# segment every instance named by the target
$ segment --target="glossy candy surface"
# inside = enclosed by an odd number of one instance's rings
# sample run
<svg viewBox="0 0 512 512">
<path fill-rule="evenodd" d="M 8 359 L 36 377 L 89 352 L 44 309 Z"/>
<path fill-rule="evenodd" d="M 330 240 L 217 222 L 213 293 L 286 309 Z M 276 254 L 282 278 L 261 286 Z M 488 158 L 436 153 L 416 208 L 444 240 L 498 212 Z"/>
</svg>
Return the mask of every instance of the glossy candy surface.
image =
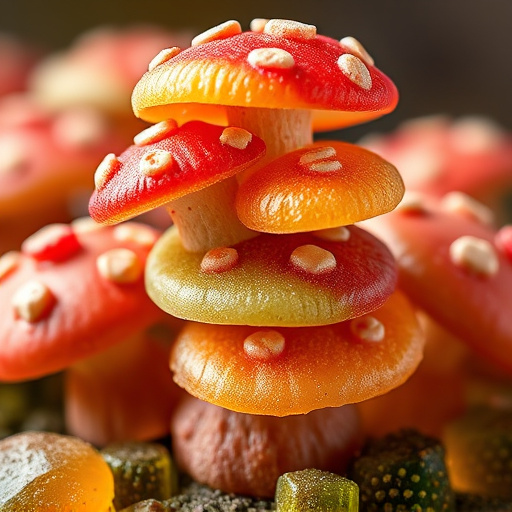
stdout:
<svg viewBox="0 0 512 512">
<path fill-rule="evenodd" d="M 276 493 L 276 512 L 358 512 L 359 489 L 356 483 L 337 474 L 320 471 L 316 469 L 304 469 L 306 470 L 287 473 L 281 476 L 278 481 Z"/>
<path fill-rule="evenodd" d="M 177 339 L 171 358 L 175 381 L 193 395 L 226 408 L 247 413 L 281 416 L 304 413 L 325 407 L 335 407 L 364 400 L 385 392 L 404 382 L 417 366 L 422 356 L 423 339 L 414 311 L 406 298 L 396 291 L 384 306 L 364 318 L 321 327 L 285 328 L 258 328 L 243 326 L 227 326 L 192 323 L 186 325 Z M 380 329 L 372 330 L 369 316 Z"/>
<path fill-rule="evenodd" d="M 310 233 L 281 236 L 263 234 L 233 246 L 239 258 L 231 265 L 218 272 L 201 271 L 203 254 L 188 252 L 182 247 L 176 230 L 172 227 L 159 239 L 149 257 L 146 272 L 146 284 L 149 296 L 163 309 L 176 317 L 207 323 L 270 326 L 301 326 L 333 323 L 364 314 L 382 305 L 395 288 L 395 266 L 388 249 L 374 237 L 356 227 L 349 227 L 350 235 L 346 242 L 334 242 Z M 300 247 L 307 247 L 299 253 L 293 252 Z M 322 250 L 310 250 L 312 246 Z"/>
<path fill-rule="evenodd" d="M 98 222 L 113 224 L 130 218 L 232 176 L 255 161 L 265 153 L 265 146 L 262 140 L 246 132 L 248 137 L 245 147 L 237 147 L 223 142 L 224 128 L 197 121 L 192 121 L 179 128 L 172 122 L 163 123 L 150 128 L 141 133 L 140 143 L 131 146 L 118 157 L 109 154 L 95 173 L 96 189 L 91 198 L 89 208 L 91 216 Z"/>
<path fill-rule="evenodd" d="M 402 180 L 396 168 L 371 152 L 350 144 L 336 141 L 324 141 L 286 154 L 261 168 L 242 183 L 237 194 L 236 208 L 241 221 L 250 229 L 270 233 L 288 233 L 319 230 L 348 225 L 385 213 L 393 209 L 402 198 L 404 191 Z"/>
<path fill-rule="evenodd" d="M 105 512 L 112 511 L 111 505 L 114 494 L 113 477 L 107 464 L 91 445 L 76 438 L 49 433 L 37 432 L 28 432 L 12 436 L 0 441 L 0 511 L 5 512 L 37 512 L 44 511 L 87 512 Z"/>
<path fill-rule="evenodd" d="M 230 31 L 215 26 L 211 36 L 170 58 L 158 63 L 144 75 L 134 89 L 132 103 L 135 114 L 145 120 L 153 122 L 175 117 L 180 123 L 190 119 L 214 120 L 225 124 L 225 106 L 254 107 L 272 109 L 288 108 L 339 111 L 330 116 L 321 114 L 313 129 L 330 130 L 376 118 L 393 110 L 397 102 L 398 94 L 392 81 L 371 64 L 355 55 L 337 40 L 317 35 L 315 27 L 297 23 L 283 30 L 281 20 L 271 20 L 261 32 L 241 32 L 240 26 L 230 22 Z"/>
</svg>

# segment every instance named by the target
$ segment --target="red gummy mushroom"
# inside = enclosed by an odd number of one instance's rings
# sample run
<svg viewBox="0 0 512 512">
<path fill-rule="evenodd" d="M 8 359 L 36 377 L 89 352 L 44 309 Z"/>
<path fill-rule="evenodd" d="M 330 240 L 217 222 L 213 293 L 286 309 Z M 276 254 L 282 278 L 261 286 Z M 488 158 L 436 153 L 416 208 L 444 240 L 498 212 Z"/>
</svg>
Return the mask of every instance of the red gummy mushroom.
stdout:
<svg viewBox="0 0 512 512">
<path fill-rule="evenodd" d="M 100 112 L 85 108 L 68 109 L 56 115 L 50 115 L 31 95 L 11 95 L 0 98 L 0 254 L 11 249 L 18 249 L 22 241 L 44 225 L 55 222 L 68 222 L 78 216 L 85 214 L 87 202 L 84 197 L 90 194 L 92 181 L 92 171 L 108 149 L 125 147 L 126 141 Z"/>
<path fill-rule="evenodd" d="M 496 231 L 488 224 L 489 214 L 487 209 L 461 193 L 455 203 L 451 195 L 446 199 L 437 199 L 421 194 L 410 194 L 394 212 L 373 219 L 364 223 L 373 233 L 387 243 L 395 255 L 399 268 L 399 285 L 414 302 L 451 333 L 472 346 L 476 351 L 510 372 L 512 368 L 512 319 L 508 307 L 512 300 L 512 262 Z"/>
<path fill-rule="evenodd" d="M 234 176 L 262 157 L 266 150 L 262 140 L 243 129 L 232 127 L 225 128 L 198 121 L 192 121 L 180 127 L 173 120 L 167 120 L 144 130 L 135 137 L 135 144 L 131 146 L 118 157 L 113 154 L 107 155 L 96 171 L 95 178 L 96 189 L 90 200 L 89 211 L 93 219 L 99 222 L 113 224 L 160 206 L 165 206 L 179 231 L 183 246 L 189 251 L 202 251 L 216 245 L 226 245 L 254 236 L 239 220 L 234 209 L 234 202 L 237 185 Z"/>
<path fill-rule="evenodd" d="M 469 116 L 452 119 L 446 116 L 437 115 L 429 117 L 414 119 L 403 123 L 395 131 L 385 135 L 370 135 L 361 141 L 361 145 L 377 153 L 397 166 L 401 173 L 408 190 L 416 190 L 440 197 L 451 191 L 459 191 L 465 193 L 491 207 L 501 218 L 505 213 L 505 193 L 512 185 L 512 135 L 492 120 L 481 116 Z"/>
<path fill-rule="evenodd" d="M 345 38 L 340 41 L 317 35 L 316 27 L 290 20 L 272 19 L 251 31 L 243 32 L 237 20 L 228 21 L 195 37 L 190 48 L 183 50 L 175 47 L 164 50 L 153 59 L 147 72 L 137 84 L 132 95 L 132 103 L 135 115 L 152 123 L 172 117 L 180 123 L 193 119 L 197 119 L 242 127 L 261 137 L 267 145 L 267 154 L 269 159 L 312 142 L 312 130 L 330 130 L 375 119 L 393 110 L 399 97 L 392 81 L 375 67 L 371 58 L 360 44 L 354 38 Z"/>
<path fill-rule="evenodd" d="M 0 381 L 19 381 L 36 378 L 67 369 L 66 394 L 68 431 L 97 444 L 122 439 L 159 437 L 166 434 L 175 391 L 166 362 L 169 347 L 146 331 L 155 324 L 169 321 L 144 293 L 143 272 L 148 252 L 158 236 L 158 231 L 141 224 L 131 223 L 109 228 L 99 226 L 89 221 L 77 221 L 72 225 L 56 224 L 48 226 L 25 240 L 21 252 L 9 252 L 0 258 L 0 299 L 3 305 L 0 314 Z"/>
</svg>

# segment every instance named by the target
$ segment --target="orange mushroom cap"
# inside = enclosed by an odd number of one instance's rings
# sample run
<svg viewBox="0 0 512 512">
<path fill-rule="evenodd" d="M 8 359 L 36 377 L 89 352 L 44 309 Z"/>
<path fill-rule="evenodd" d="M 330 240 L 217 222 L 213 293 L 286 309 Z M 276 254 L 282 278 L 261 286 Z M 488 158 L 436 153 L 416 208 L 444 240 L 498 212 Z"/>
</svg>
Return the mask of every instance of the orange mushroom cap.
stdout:
<svg viewBox="0 0 512 512">
<path fill-rule="evenodd" d="M 242 129 L 221 127 L 198 121 L 192 121 L 179 128 L 173 120 L 167 120 L 143 131 L 134 138 L 136 142 L 118 157 L 112 154 L 107 155 L 95 173 L 96 189 L 90 200 L 89 211 L 92 218 L 98 222 L 113 224 L 128 219 L 190 193 L 201 189 L 234 175 L 250 165 L 265 154 L 265 144 L 261 139 Z"/>
<path fill-rule="evenodd" d="M 242 32 L 238 23 L 234 21 L 224 23 L 197 37 L 190 48 L 161 55 L 153 60 L 148 71 L 135 87 L 132 97 L 133 110 L 138 117 L 153 122 L 169 118 L 177 119 L 180 123 L 195 118 L 225 124 L 225 106 L 313 110 L 313 128 L 317 130 L 331 130 L 375 119 L 393 110 L 398 100 L 398 93 L 392 81 L 376 68 L 368 55 L 336 40 L 315 34 L 317 27 L 287 20 L 270 20 L 261 32 Z"/>
<path fill-rule="evenodd" d="M 227 326 L 190 323 L 185 326 L 178 337 L 171 355 L 171 366 L 176 382 L 194 396 L 225 408 L 244 413 L 280 416 L 305 413 L 326 407 L 336 407 L 364 400 L 386 392 L 403 383 L 416 368 L 422 358 L 423 338 L 413 307 L 402 293 L 395 292 L 382 307 L 368 315 L 348 321 L 321 327 L 281 328 L 258 328 L 246 326 Z"/>
<path fill-rule="evenodd" d="M 287 233 L 325 229 L 347 225 L 386 213 L 396 207 L 404 193 L 403 183 L 396 168 L 375 154 L 351 144 L 334 141 L 323 141 L 286 154 L 255 172 L 240 185 L 237 195 L 236 206 L 239 218 L 250 229 L 270 233 Z"/>
<path fill-rule="evenodd" d="M 344 229 L 340 240 L 337 232 L 278 235 L 262 234 L 227 248 L 216 248 L 204 253 L 186 251 L 181 244 L 176 228 L 172 227 L 163 234 L 151 252 L 146 267 L 146 287 L 149 295 L 162 309 L 179 318 L 209 323 L 270 326 L 298 326 L 319 325 L 338 322 L 370 312 L 382 305 L 395 288 L 396 271 L 394 261 L 387 247 L 369 233 L 353 226 Z"/>
<path fill-rule="evenodd" d="M 453 210 L 450 204 L 424 195 L 416 194 L 414 198 L 406 196 L 403 202 L 394 212 L 367 221 L 363 224 L 385 242 L 395 254 L 399 267 L 399 285 L 415 303 L 425 310 L 431 317 L 453 334 L 469 344 L 478 352 L 508 370 L 512 371 L 512 317 L 509 306 L 512 302 L 512 263 L 503 245 L 496 245 L 497 234 L 493 228 L 481 221 L 477 209 L 471 217 L 471 210 Z"/>
<path fill-rule="evenodd" d="M 162 313 L 149 299 L 144 291 L 143 270 L 148 253 L 160 232 L 142 224 L 131 223 L 109 228 L 95 225 L 93 229 L 85 230 L 81 221 L 71 226 L 57 224 L 48 226 L 25 241 L 20 252 L 10 252 L 0 257 L 0 298 L 2 305 L 0 312 L 0 380 L 19 380 L 38 377 L 61 370 L 84 358 L 89 357 L 143 329 L 161 317 Z"/>
</svg>

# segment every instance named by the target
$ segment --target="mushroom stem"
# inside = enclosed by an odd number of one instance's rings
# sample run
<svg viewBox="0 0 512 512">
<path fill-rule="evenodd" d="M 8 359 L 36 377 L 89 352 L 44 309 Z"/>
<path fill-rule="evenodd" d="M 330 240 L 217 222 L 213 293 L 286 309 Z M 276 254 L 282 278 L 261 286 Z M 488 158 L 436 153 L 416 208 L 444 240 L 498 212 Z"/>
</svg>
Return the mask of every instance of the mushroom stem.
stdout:
<svg viewBox="0 0 512 512">
<path fill-rule="evenodd" d="M 264 140 L 266 145 L 266 155 L 247 171 L 241 174 L 251 173 L 257 168 L 286 153 L 312 143 L 313 138 L 312 129 L 312 115 L 310 110 L 290 109 L 277 109 L 234 107 L 226 107 L 228 124 L 246 129 Z"/>
<path fill-rule="evenodd" d="M 235 195 L 237 190 L 237 178 L 232 177 L 199 191 L 187 195 L 181 198 L 168 203 L 166 207 L 180 235 L 181 242 L 186 250 L 193 252 L 203 252 L 216 247 L 225 247 L 256 236 L 256 232 L 250 230 L 243 225 L 237 216 L 234 204 Z"/>
<path fill-rule="evenodd" d="M 168 432 L 171 411 L 181 394 L 178 387 L 173 383 L 167 362 L 169 348 L 149 334 L 138 334 L 109 349 L 72 366 L 66 373 L 64 394 L 67 431 L 98 446 L 102 446 L 114 441 L 129 440 L 148 440 L 165 436 Z"/>
</svg>

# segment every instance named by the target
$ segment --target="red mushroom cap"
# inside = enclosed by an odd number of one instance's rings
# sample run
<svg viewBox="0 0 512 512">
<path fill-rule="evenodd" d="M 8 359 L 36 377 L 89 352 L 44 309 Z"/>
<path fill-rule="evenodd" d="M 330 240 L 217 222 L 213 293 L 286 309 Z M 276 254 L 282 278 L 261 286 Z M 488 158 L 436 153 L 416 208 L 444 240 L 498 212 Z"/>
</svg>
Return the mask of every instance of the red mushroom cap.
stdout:
<svg viewBox="0 0 512 512">
<path fill-rule="evenodd" d="M 176 317 L 207 323 L 270 326 L 307 326 L 334 323 L 365 314 L 381 306 L 394 291 L 396 283 L 396 270 L 393 257 L 385 245 L 367 232 L 352 225 L 339 231 L 277 235 L 262 234 L 229 247 L 216 248 L 204 253 L 185 251 L 174 226 L 167 230 L 158 241 L 149 256 L 146 271 L 146 283 L 148 294 L 164 310 Z"/>
<path fill-rule="evenodd" d="M 500 366 L 512 371 L 512 317 L 509 306 L 512 302 L 512 263 L 503 247 L 496 245 L 496 231 L 476 218 L 468 216 L 468 211 L 452 210 L 450 204 L 418 194 L 413 197 L 406 197 L 402 203 L 394 212 L 367 221 L 363 224 L 388 245 L 396 257 L 399 268 L 399 285 L 415 302 L 446 329 Z"/>
<path fill-rule="evenodd" d="M 143 119 L 153 122 L 172 117 L 180 122 L 196 118 L 222 123 L 225 116 L 225 106 L 277 109 L 289 108 L 313 110 L 320 113 L 313 129 L 328 130 L 363 122 L 379 117 L 393 110 L 397 103 L 398 93 L 392 81 L 372 65 L 371 58 L 336 40 L 316 35 L 316 27 L 287 20 L 270 20 L 261 32 L 242 32 L 237 22 L 227 22 L 195 38 L 193 46 L 181 52 L 165 55 L 152 61 L 150 68 L 135 87 L 132 97 L 132 103 L 135 114 Z M 327 110 L 336 111 L 324 115 Z"/>
<path fill-rule="evenodd" d="M 10 252 L 0 258 L 0 371 L 0 380 L 19 380 L 38 377 L 61 370 L 126 338 L 138 329 L 142 329 L 161 317 L 161 313 L 148 298 L 144 291 L 143 270 L 148 253 L 160 232 L 141 224 L 128 223 L 110 229 L 95 225 L 95 229 L 87 231 L 55 224 L 35 234 L 24 245 L 21 253 Z"/>
<path fill-rule="evenodd" d="M 236 174 L 264 155 L 265 145 L 263 141 L 245 130 L 234 128 L 226 128 L 192 120 L 179 128 L 174 121 L 168 120 L 146 129 L 135 138 L 136 144 L 132 145 L 117 158 L 112 154 L 108 155 L 99 167 L 95 174 L 96 190 L 91 197 L 89 209 L 91 215 L 96 221 L 104 223 L 116 223 L 157 207 L 190 193 L 199 190 Z"/>
</svg>

